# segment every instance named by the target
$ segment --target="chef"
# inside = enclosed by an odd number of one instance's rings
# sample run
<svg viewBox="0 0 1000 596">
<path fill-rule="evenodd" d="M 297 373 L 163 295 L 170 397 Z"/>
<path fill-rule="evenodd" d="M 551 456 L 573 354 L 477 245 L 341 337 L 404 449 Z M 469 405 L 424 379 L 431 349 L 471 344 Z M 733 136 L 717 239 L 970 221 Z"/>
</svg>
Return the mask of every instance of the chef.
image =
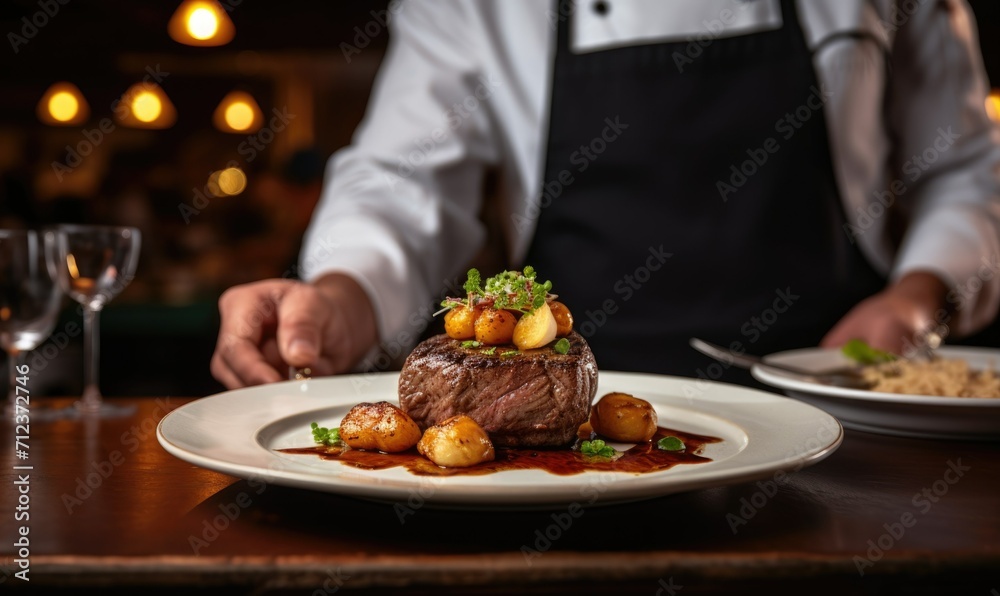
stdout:
<svg viewBox="0 0 1000 596">
<path fill-rule="evenodd" d="M 687 346 L 689 337 L 701 337 L 738 351 L 761 353 L 814 345 L 836 346 L 857 337 L 881 348 L 900 351 L 928 329 L 949 328 L 954 337 L 972 333 L 994 320 L 1000 300 L 1000 185 L 998 132 L 983 109 L 987 90 L 970 10 L 962 0 L 698 0 L 671 2 L 624 0 L 563 1 L 509 0 L 502 2 L 391 2 L 391 39 L 366 115 L 351 145 L 332 157 L 324 195 L 307 234 L 301 261 L 304 281 L 268 280 L 231 289 L 220 299 L 222 325 L 212 371 L 228 387 L 278 381 L 291 365 L 326 375 L 372 365 L 380 351 L 398 353 L 417 341 L 435 296 L 461 278 L 487 237 L 481 218 L 484 180 L 493 171 L 500 183 L 504 258 L 513 267 L 533 265 L 568 305 L 602 368 L 701 376 L 705 361 Z"/>
</svg>

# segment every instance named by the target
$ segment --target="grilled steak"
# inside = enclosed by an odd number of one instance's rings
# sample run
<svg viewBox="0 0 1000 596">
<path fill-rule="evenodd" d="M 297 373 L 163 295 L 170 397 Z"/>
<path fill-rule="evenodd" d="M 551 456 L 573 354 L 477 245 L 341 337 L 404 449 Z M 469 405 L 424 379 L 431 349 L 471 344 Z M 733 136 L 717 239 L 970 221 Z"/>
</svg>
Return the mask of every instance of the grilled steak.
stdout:
<svg viewBox="0 0 1000 596">
<path fill-rule="evenodd" d="M 567 336 L 572 346 L 566 355 L 557 354 L 551 347 L 528 351 L 511 356 L 500 356 L 508 348 L 498 347 L 493 354 L 483 353 L 482 348 L 461 348 L 461 342 L 444 335 L 435 336 L 419 344 L 407 358 L 399 378 L 399 398 L 401 406 L 423 429 L 458 414 L 467 414 L 486 430 L 496 447 L 520 447 L 565 446 L 575 439 L 580 425 L 588 419 L 592 400 L 597 390 L 597 366 L 590 348 L 580 335 L 574 332 Z"/>
</svg>

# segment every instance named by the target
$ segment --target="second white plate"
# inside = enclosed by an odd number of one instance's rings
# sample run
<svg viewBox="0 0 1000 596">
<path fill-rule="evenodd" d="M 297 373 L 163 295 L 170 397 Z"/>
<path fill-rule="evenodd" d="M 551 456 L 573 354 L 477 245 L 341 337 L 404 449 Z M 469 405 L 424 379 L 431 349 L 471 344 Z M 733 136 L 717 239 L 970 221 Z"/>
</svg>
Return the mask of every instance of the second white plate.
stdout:
<svg viewBox="0 0 1000 596">
<path fill-rule="evenodd" d="M 772 371 L 754 367 L 751 374 L 760 381 L 784 390 L 788 395 L 823 409 L 835 416 L 848 428 L 885 434 L 926 438 L 1000 440 L 1000 399 L 909 395 L 842 388 L 808 382 L 784 376 Z M 809 371 L 824 372 L 853 364 L 836 349 L 808 348 L 777 353 L 766 357 L 765 361 L 798 367 Z M 1000 350 L 980 348 L 950 346 L 939 348 L 940 357 L 964 359 L 975 369 L 996 368 L 1000 363 Z"/>
</svg>

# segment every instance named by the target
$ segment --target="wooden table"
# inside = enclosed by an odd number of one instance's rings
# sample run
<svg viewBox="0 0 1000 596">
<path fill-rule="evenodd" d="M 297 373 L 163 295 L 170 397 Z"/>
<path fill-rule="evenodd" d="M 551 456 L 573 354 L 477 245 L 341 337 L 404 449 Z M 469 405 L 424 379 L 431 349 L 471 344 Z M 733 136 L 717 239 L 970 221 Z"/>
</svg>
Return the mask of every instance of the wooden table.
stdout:
<svg viewBox="0 0 1000 596">
<path fill-rule="evenodd" d="M 4 423 L 2 505 L 0 526 L 3 587 L 49 593 L 62 586 L 89 588 L 95 593 L 332 594 L 338 591 L 378 593 L 403 586 L 416 593 L 574 593 L 701 594 L 737 590 L 745 593 L 844 594 L 898 593 L 1000 595 L 1000 443 L 936 441 L 898 438 L 848 431 L 842 447 L 825 461 L 781 479 L 694 492 L 631 504 L 587 508 L 567 524 L 566 510 L 519 512 L 460 512 L 417 508 L 401 522 L 398 507 L 237 479 L 195 467 L 166 454 L 155 438 L 155 425 L 166 412 L 189 400 L 115 399 L 113 403 L 136 407 L 132 416 L 109 420 L 32 421 L 28 460 L 16 459 L 12 423 Z M 22 472 L 28 474 L 30 583 L 15 577 L 20 522 L 15 520 Z M 31 471 L 13 470 L 15 465 L 32 465 Z"/>
</svg>

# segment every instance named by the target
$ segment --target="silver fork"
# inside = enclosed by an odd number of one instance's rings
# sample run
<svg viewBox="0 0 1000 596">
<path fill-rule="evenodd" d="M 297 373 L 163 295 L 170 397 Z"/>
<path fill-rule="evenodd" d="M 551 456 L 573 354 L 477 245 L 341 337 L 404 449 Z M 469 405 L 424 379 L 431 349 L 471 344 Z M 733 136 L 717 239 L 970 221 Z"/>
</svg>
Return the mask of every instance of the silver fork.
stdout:
<svg viewBox="0 0 1000 596">
<path fill-rule="evenodd" d="M 760 357 L 744 354 L 739 355 L 718 346 L 697 338 L 691 338 L 688 343 L 698 351 L 726 364 L 734 364 L 742 368 L 750 369 L 754 366 L 779 372 L 781 374 L 810 382 L 846 388 L 859 389 L 869 389 L 873 384 L 861 376 L 858 371 L 851 369 L 845 369 L 832 372 L 819 373 L 802 369 L 797 367 L 766 362 Z"/>
</svg>

